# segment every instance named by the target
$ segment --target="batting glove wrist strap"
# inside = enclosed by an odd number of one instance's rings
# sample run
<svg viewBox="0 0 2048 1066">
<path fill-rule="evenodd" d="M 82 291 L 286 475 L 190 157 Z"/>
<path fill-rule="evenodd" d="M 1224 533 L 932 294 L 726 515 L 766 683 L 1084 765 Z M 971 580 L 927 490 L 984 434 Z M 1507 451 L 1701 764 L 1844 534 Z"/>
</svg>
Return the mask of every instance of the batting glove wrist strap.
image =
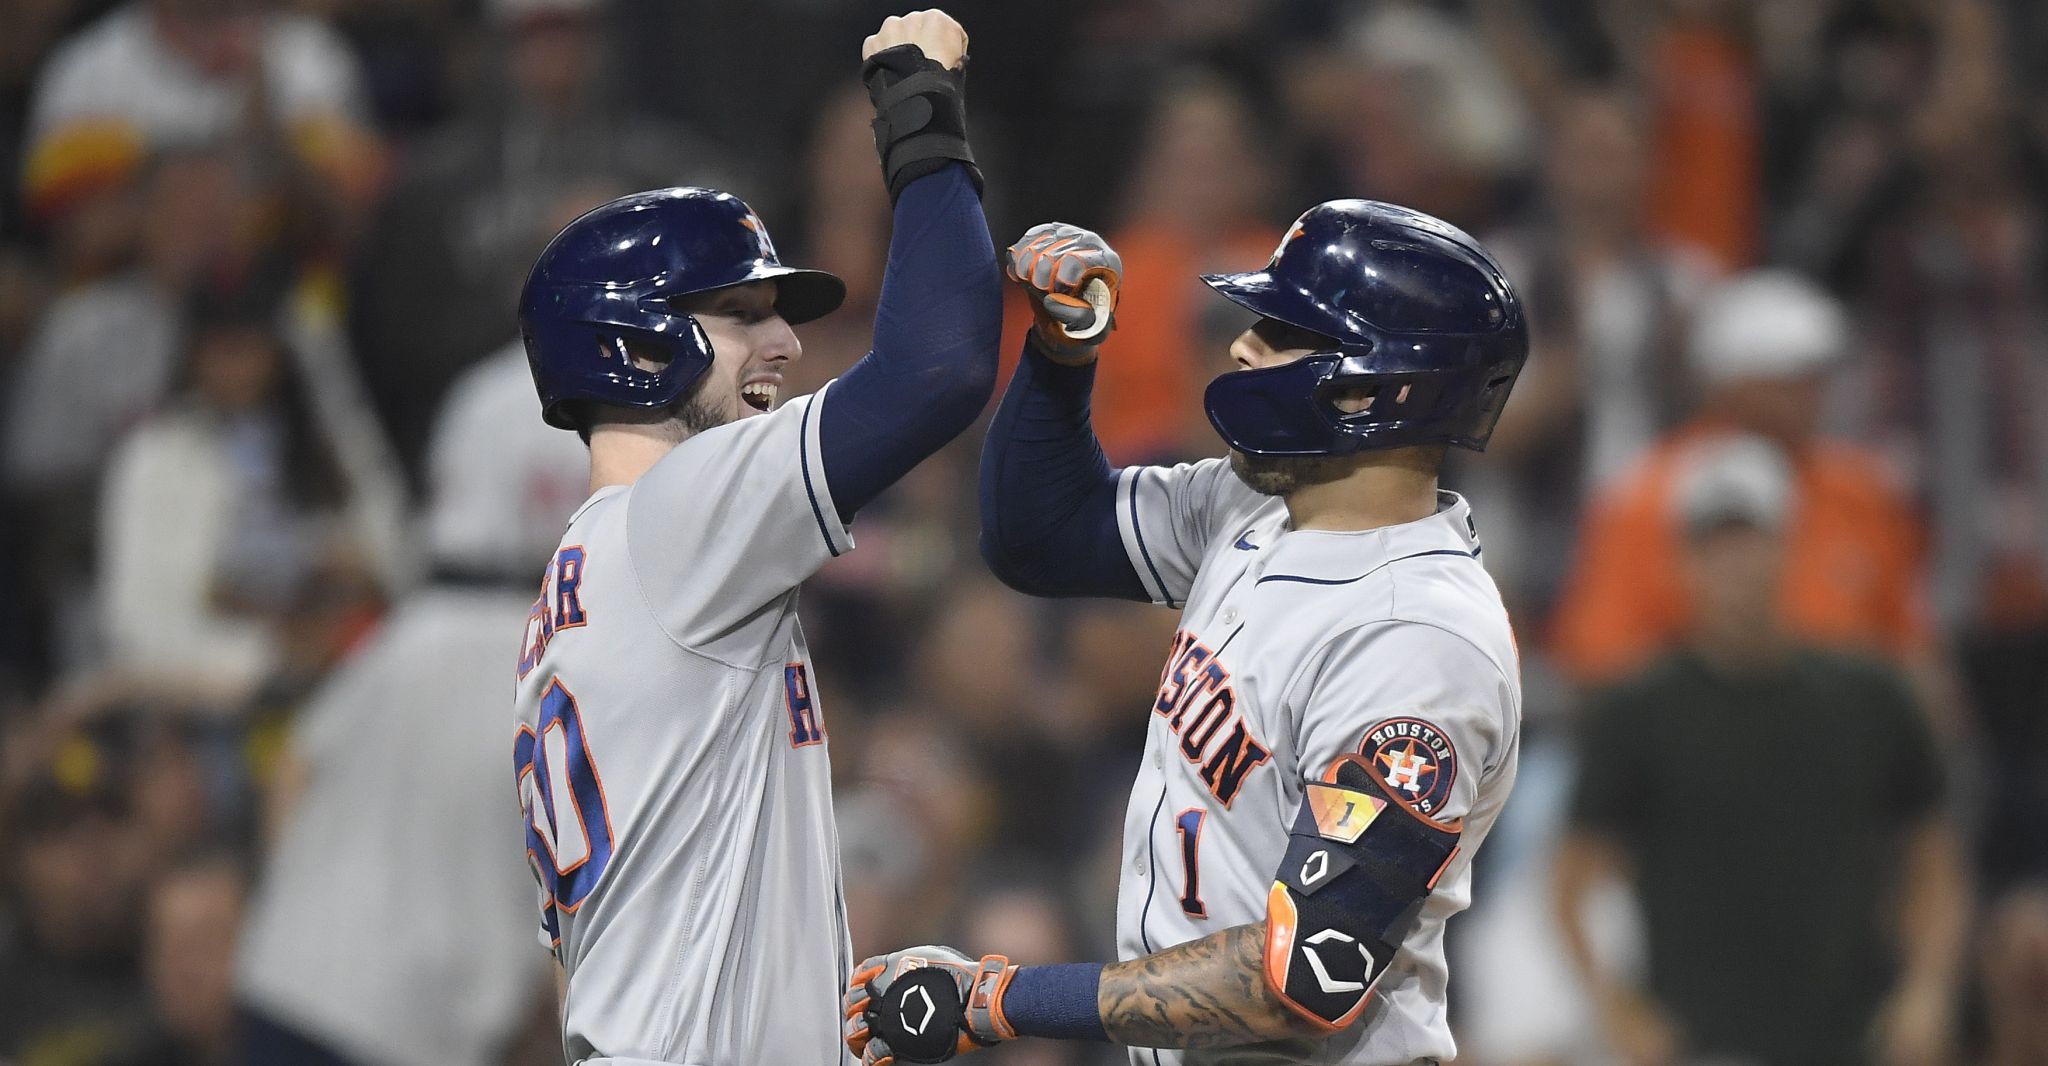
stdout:
<svg viewBox="0 0 2048 1066">
<path fill-rule="evenodd" d="M 865 960 L 852 976 L 845 999 L 846 1041 L 866 1066 L 885 1066 L 890 1062 L 935 1063 L 1018 1035 L 1003 1013 L 1003 997 L 1018 968 L 997 954 L 974 960 L 948 948 L 927 945 Z"/>
<path fill-rule="evenodd" d="M 910 183 L 957 161 L 965 165 L 979 194 L 984 182 L 967 140 L 964 94 L 965 57 L 959 69 L 949 69 L 926 57 L 916 45 L 906 44 L 881 50 L 863 62 L 862 79 L 877 113 L 872 126 L 892 204 Z"/>
</svg>

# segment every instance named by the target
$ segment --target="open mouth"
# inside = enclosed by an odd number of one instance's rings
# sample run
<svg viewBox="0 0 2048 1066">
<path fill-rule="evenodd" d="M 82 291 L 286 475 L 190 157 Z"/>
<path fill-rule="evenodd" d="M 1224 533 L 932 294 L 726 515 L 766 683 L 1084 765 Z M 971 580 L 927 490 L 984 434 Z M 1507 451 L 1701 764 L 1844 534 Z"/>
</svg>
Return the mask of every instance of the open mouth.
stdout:
<svg viewBox="0 0 2048 1066">
<path fill-rule="evenodd" d="M 749 382 L 740 388 L 740 397 L 744 403 L 755 411 L 766 412 L 773 406 L 778 392 L 778 383 L 766 380 Z"/>
</svg>

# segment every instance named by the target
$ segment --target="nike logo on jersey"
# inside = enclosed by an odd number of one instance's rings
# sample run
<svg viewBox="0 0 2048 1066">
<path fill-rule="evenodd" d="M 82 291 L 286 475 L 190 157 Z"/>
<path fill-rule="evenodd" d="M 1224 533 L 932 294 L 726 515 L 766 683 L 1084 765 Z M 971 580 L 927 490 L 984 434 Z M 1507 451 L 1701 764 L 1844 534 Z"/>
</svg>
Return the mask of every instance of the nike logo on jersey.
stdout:
<svg viewBox="0 0 2048 1066">
<path fill-rule="evenodd" d="M 1254 544 L 1249 541 L 1249 531 L 1239 537 L 1233 546 L 1239 550 L 1251 551 L 1258 550 L 1259 546 Z"/>
<path fill-rule="evenodd" d="M 1211 650 L 1184 631 L 1176 635 L 1175 644 L 1163 674 L 1154 709 L 1179 737 L 1178 749 L 1189 762 L 1201 767 L 1200 776 L 1208 790 L 1227 807 L 1231 804 L 1252 771 L 1270 760 L 1270 750 L 1251 735 L 1244 720 L 1235 710 L 1237 696 L 1229 681 L 1229 673 Z"/>
</svg>

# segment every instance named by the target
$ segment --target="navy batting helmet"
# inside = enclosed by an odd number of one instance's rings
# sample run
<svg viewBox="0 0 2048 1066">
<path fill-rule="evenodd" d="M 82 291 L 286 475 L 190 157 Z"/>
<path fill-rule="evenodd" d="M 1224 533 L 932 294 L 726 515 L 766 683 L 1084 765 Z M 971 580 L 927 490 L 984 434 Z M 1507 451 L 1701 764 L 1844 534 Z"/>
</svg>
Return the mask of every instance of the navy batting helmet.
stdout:
<svg viewBox="0 0 2048 1066">
<path fill-rule="evenodd" d="M 527 278 L 520 301 L 519 318 L 530 367 L 548 424 L 561 428 L 578 428 L 571 404 L 580 401 L 644 408 L 663 407 L 682 397 L 712 364 L 711 344 L 698 322 L 672 305 L 674 298 L 759 280 L 776 281 L 776 311 L 792 324 L 813 320 L 835 309 L 845 297 L 845 283 L 830 273 L 783 266 L 760 218 L 739 198 L 710 189 L 679 187 L 632 194 L 609 202 L 573 220 L 544 249 Z M 655 371 L 636 366 L 628 344 L 666 363 Z"/>
<path fill-rule="evenodd" d="M 1450 444 L 1483 450 L 1527 354 L 1527 338 L 1520 306 L 1498 263 L 1463 231 L 1428 215 L 1385 203 L 1352 199 L 1325 202 L 1301 215 L 1263 270 L 1201 278 L 1229 299 L 1265 317 L 1331 339 L 1312 354 L 1289 364 L 1222 374 L 1206 390 L 1205 407 L 1213 426 L 1231 447 L 1246 454 L 1270 456 L 1334 455 L 1422 444 Z"/>
</svg>

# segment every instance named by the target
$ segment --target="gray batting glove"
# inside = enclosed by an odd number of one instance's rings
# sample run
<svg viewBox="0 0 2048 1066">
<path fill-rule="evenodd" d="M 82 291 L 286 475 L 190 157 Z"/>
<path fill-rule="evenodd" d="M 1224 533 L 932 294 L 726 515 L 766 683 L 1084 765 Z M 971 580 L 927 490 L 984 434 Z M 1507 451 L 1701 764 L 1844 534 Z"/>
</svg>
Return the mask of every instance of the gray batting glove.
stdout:
<svg viewBox="0 0 2048 1066">
<path fill-rule="evenodd" d="M 1035 327 L 1041 340 L 1056 349 L 1067 350 L 1101 344 L 1111 329 L 1120 289 L 1123 266 L 1120 256 L 1095 232 L 1063 223 L 1046 223 L 1032 228 L 1005 252 L 1007 276 L 1032 291 Z"/>
</svg>

